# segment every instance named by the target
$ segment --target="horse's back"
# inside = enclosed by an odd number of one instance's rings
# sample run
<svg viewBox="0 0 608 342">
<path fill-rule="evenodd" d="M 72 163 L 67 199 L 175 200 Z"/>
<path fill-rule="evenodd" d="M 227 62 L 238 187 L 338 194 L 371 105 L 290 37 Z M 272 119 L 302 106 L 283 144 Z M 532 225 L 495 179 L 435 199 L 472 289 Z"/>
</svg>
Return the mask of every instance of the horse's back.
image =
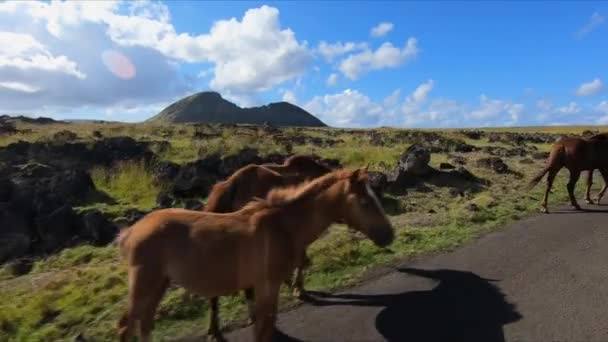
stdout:
<svg viewBox="0 0 608 342">
<path fill-rule="evenodd" d="M 571 170 L 588 170 L 600 167 L 608 166 L 608 140 L 601 138 L 590 140 L 577 137 L 565 137 L 554 145 L 554 148 L 561 148 L 564 152 L 563 158 L 565 166 Z"/>
</svg>

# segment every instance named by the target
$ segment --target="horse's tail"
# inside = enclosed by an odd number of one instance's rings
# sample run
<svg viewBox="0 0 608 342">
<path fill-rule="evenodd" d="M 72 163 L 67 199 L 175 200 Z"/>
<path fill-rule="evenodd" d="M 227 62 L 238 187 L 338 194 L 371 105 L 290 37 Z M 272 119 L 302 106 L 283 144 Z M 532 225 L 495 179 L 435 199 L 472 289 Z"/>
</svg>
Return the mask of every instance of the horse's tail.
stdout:
<svg viewBox="0 0 608 342">
<path fill-rule="evenodd" d="M 560 145 L 552 149 L 546 163 L 546 166 L 532 178 L 528 185 L 528 189 L 532 188 L 540 182 L 545 175 L 552 169 L 558 166 L 559 162 L 560 164 L 565 154 L 565 147 Z"/>
<path fill-rule="evenodd" d="M 236 193 L 236 183 L 234 179 L 226 181 L 214 185 L 210 194 L 207 202 L 204 207 L 204 211 L 211 212 L 228 212 L 232 211 L 232 205 L 234 197 Z"/>
<path fill-rule="evenodd" d="M 118 234 L 114 242 L 118 247 L 122 256 L 126 257 L 127 254 L 126 241 L 130 234 L 132 230 L 132 227 L 125 227 L 127 228 L 122 228 Z"/>
</svg>

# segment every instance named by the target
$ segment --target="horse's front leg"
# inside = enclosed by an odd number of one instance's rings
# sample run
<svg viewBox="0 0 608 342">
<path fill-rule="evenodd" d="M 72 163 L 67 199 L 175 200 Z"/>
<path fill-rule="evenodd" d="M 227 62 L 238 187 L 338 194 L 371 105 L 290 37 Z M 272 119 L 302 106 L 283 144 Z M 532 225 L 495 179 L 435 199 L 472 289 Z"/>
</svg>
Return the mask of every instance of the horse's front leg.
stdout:
<svg viewBox="0 0 608 342">
<path fill-rule="evenodd" d="M 264 283 L 255 287 L 255 322 L 254 329 L 256 342 L 271 342 L 276 329 L 276 322 L 278 298 L 279 294 L 280 283 Z"/>
<path fill-rule="evenodd" d="M 304 251 L 300 259 L 300 264 L 296 270 L 296 275 L 292 286 L 293 288 L 292 293 L 294 297 L 299 298 L 305 293 L 304 286 L 304 270 L 310 266 L 310 260 Z"/>
</svg>

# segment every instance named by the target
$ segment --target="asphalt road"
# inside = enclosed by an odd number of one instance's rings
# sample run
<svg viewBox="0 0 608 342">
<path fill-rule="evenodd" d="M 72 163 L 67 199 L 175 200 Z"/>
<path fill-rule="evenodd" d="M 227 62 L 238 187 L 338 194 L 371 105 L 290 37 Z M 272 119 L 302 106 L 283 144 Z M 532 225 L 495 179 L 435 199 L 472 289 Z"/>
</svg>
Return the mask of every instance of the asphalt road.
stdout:
<svg viewBox="0 0 608 342">
<path fill-rule="evenodd" d="M 307 304 L 279 315 L 280 340 L 287 341 L 550 341 L 608 341 L 608 206 L 586 206 L 591 211 L 581 212 L 555 208 L 552 213 L 531 216 L 499 231 L 485 236 L 452 252 L 431 257 L 397 267 L 394 271 L 360 286 L 338 294 L 312 293 Z M 228 341 L 253 341 L 251 327 L 226 334 Z"/>
</svg>

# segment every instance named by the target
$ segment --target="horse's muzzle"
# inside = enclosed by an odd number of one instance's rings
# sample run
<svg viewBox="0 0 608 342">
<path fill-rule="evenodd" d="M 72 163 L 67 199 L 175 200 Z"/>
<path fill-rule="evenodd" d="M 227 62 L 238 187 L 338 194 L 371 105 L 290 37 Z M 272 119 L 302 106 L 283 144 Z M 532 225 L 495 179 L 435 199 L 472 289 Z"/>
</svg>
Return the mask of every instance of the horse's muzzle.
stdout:
<svg viewBox="0 0 608 342">
<path fill-rule="evenodd" d="M 372 240 L 377 246 L 381 247 L 385 247 L 389 245 L 393 242 L 395 237 L 394 233 L 395 232 L 391 229 L 382 228 L 375 231 L 378 233 L 376 233 L 372 239 Z"/>
</svg>

